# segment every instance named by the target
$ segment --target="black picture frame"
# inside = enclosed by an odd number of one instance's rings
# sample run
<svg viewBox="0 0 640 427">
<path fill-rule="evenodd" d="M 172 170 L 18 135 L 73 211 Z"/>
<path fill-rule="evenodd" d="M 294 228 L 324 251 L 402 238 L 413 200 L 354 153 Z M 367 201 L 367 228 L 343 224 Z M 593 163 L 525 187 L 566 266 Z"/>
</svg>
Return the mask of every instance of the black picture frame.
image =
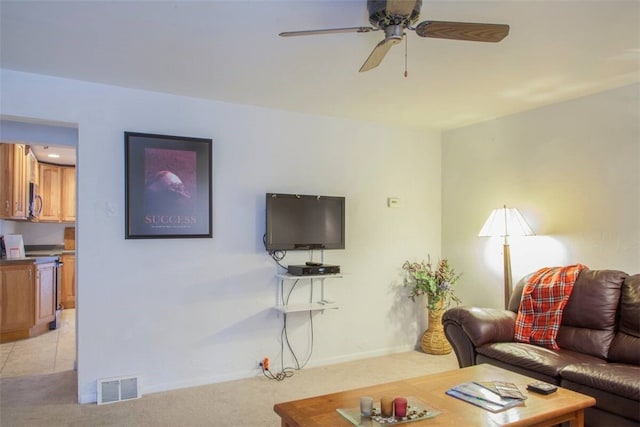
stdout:
<svg viewBox="0 0 640 427">
<path fill-rule="evenodd" d="M 125 239 L 195 238 L 212 238 L 212 185 L 212 139 L 150 134 L 135 132 L 125 132 Z"/>
</svg>

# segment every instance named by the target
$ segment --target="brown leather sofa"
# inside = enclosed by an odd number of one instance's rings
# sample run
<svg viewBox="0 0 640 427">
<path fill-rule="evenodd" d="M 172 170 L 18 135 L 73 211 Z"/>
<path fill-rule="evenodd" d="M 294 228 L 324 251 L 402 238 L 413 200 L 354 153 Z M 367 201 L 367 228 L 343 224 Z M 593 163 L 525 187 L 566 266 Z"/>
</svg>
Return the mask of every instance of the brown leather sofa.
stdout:
<svg viewBox="0 0 640 427">
<path fill-rule="evenodd" d="M 583 270 L 578 277 L 564 311 L 557 339 L 560 350 L 556 351 L 539 346 L 514 341 L 515 321 L 523 289 L 528 277 L 523 278 L 515 287 L 508 310 L 460 306 L 447 310 L 443 316 L 444 331 L 456 354 L 460 367 L 488 363 L 592 396 L 597 400 L 596 406 L 585 411 L 585 424 L 589 426 L 640 426 L 640 274 L 630 275 L 620 271 L 608 270 Z"/>
</svg>

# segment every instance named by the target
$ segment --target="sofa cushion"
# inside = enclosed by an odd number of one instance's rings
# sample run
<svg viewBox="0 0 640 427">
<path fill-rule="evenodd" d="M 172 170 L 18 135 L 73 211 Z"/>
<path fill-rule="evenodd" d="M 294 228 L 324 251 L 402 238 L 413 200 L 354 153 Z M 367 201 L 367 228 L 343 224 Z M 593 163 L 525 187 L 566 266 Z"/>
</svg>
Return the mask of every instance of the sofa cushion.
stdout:
<svg viewBox="0 0 640 427">
<path fill-rule="evenodd" d="M 530 344 L 511 342 L 501 342 L 482 345 L 476 349 L 478 353 L 493 359 L 501 361 L 511 365 L 520 367 L 527 370 L 539 372 L 550 377 L 558 377 L 562 368 L 570 364 L 583 363 L 594 363 L 598 364 L 606 362 L 602 359 L 588 355 L 568 350 L 561 349 L 557 351 Z"/>
<path fill-rule="evenodd" d="M 608 363 L 577 363 L 570 364 L 561 369 L 560 374 L 562 378 L 594 388 L 611 392 L 617 395 L 625 397 L 640 402 L 640 367 L 626 364 Z"/>
<path fill-rule="evenodd" d="M 624 364 L 607 363 L 594 364 L 590 363 L 570 364 L 560 371 L 562 379 L 561 385 L 592 396 L 597 398 L 597 407 L 610 412 L 617 413 L 640 422 L 639 404 L 640 400 L 640 366 L 636 366 Z"/>
<path fill-rule="evenodd" d="M 632 276 L 628 276 L 623 285 L 619 312 L 620 318 L 619 323 L 619 329 L 615 336 L 610 349 L 608 357 L 609 361 L 614 362 L 627 363 L 636 365 L 640 365 L 640 273 Z"/>
<path fill-rule="evenodd" d="M 596 400 L 596 407 L 588 408 L 585 412 L 585 426 L 599 426 L 614 427 L 630 426 L 637 427 L 640 420 L 640 411 L 638 407 L 638 402 L 632 399 L 625 398 L 605 390 L 595 389 L 586 385 L 564 379 L 558 384 L 564 388 L 594 397 Z M 610 414 L 598 420 L 598 413 Z M 595 410 L 597 414 L 592 414 L 589 409 Z"/>
<path fill-rule="evenodd" d="M 621 271 L 611 270 L 583 270 L 576 281 L 571 296 L 564 309 L 561 326 L 556 340 L 560 348 L 588 354 L 602 359 L 606 359 L 615 334 L 618 307 L 621 293 L 621 289 L 627 274 Z"/>
</svg>

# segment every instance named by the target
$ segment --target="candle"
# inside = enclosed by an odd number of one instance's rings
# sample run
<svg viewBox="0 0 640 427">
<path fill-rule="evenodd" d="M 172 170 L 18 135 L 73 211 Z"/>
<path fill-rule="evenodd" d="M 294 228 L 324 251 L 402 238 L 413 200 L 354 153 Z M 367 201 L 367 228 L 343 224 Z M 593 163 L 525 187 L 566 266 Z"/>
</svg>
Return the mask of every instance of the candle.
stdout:
<svg viewBox="0 0 640 427">
<path fill-rule="evenodd" d="M 394 404 L 395 416 L 399 418 L 404 417 L 406 416 L 407 410 L 407 398 L 397 397 L 394 400 Z"/>
<path fill-rule="evenodd" d="M 373 408 L 373 398 L 369 397 L 361 397 L 360 400 L 360 407 L 361 415 L 367 417 L 368 417 L 372 416 Z"/>
<path fill-rule="evenodd" d="M 393 399 L 389 397 L 382 397 L 381 400 L 381 416 L 385 418 L 392 417 L 393 415 Z"/>
</svg>

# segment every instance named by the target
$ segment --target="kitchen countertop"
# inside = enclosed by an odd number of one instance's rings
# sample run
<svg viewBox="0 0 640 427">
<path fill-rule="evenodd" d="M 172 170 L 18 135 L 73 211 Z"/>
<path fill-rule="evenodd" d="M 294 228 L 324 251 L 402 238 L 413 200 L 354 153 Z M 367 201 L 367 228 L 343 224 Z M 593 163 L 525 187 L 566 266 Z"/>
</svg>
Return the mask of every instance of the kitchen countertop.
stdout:
<svg viewBox="0 0 640 427">
<path fill-rule="evenodd" d="M 12 259 L 8 259 L 4 258 L 0 259 L 0 265 L 21 264 L 41 264 L 45 263 L 54 262 L 59 259 L 59 255 L 54 255 L 50 256 L 29 256 L 22 258 Z"/>
<path fill-rule="evenodd" d="M 59 256 L 65 254 L 75 254 L 75 250 L 39 250 L 35 251 L 25 250 L 25 255 L 28 257 L 40 257 L 55 256 Z"/>
<path fill-rule="evenodd" d="M 0 265 L 14 264 L 19 263 L 34 263 L 38 264 L 59 261 L 60 256 L 66 254 L 75 254 L 75 250 L 66 250 L 63 245 L 25 245 L 25 253 L 26 257 L 15 259 L 8 259 L 4 258 L 0 259 Z"/>
</svg>

